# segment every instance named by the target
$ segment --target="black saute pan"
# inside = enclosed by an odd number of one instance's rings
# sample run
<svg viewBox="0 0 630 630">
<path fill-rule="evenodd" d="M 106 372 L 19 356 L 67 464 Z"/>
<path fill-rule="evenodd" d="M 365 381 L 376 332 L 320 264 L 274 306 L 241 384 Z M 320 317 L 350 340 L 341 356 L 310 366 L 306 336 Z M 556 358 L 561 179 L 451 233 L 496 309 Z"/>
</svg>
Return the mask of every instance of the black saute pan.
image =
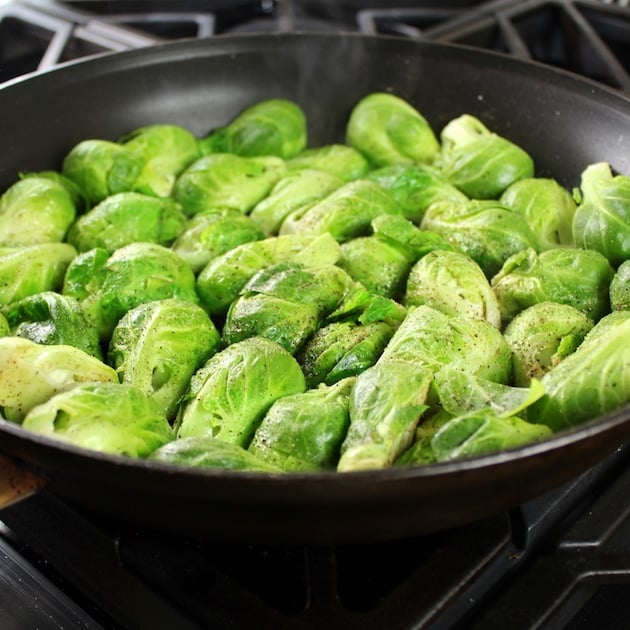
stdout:
<svg viewBox="0 0 630 630">
<path fill-rule="evenodd" d="M 363 96 L 372 91 L 389 91 L 412 102 L 438 131 L 449 120 L 466 112 L 479 117 L 492 129 L 524 147 L 534 157 L 539 175 L 556 177 L 566 187 L 578 186 L 580 173 L 589 162 L 608 161 L 618 171 L 630 174 L 630 98 L 561 71 L 479 50 L 395 38 L 352 35 L 293 34 L 233 36 L 183 42 L 100 57 L 13 82 L 0 88 L 0 188 L 12 184 L 20 171 L 58 168 L 64 155 L 76 142 L 91 137 L 113 139 L 130 130 L 150 123 L 180 123 L 199 135 L 230 120 L 240 109 L 264 98 L 283 97 L 296 100 L 308 114 L 311 146 L 342 140 L 349 110 Z M 367 472 L 276 475 L 192 470 L 89 452 L 26 433 L 18 426 L 4 422 L 0 426 L 0 450 L 46 480 L 50 491 L 68 500 L 116 517 L 178 532 L 252 541 L 307 542 L 363 542 L 419 534 L 468 522 L 517 504 L 577 475 L 615 450 L 630 437 L 630 405 L 620 410 L 538 444 L 470 460 L 418 468 Z"/>
</svg>

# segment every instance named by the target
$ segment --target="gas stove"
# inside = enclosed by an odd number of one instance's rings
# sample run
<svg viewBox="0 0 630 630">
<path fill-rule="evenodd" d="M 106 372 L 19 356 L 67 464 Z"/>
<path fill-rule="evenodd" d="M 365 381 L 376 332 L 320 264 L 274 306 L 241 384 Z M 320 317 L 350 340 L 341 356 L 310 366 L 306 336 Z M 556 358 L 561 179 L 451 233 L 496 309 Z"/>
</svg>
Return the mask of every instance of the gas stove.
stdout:
<svg viewBox="0 0 630 630">
<path fill-rule="evenodd" d="M 623 446 L 601 463 L 570 482 L 512 510 L 454 529 L 401 540 L 352 545 L 271 545 L 232 543 L 164 534 L 109 520 L 67 503 L 44 491 L 2 511 L 0 529 L 0 627 L 6 630 L 143 629 L 337 628 L 412 629 L 565 628 L 578 629 L 627 627 L 630 573 L 630 447 Z M 390 35 L 480 47 L 562 68 L 630 93 L 630 9 L 627 2 L 517 0 L 429 2 L 326 1 L 104 1 L 50 2 L 31 0 L 0 5 L 0 81 L 92 56 L 165 43 L 175 39 L 217 37 L 256 32 L 332 31 Z"/>
</svg>

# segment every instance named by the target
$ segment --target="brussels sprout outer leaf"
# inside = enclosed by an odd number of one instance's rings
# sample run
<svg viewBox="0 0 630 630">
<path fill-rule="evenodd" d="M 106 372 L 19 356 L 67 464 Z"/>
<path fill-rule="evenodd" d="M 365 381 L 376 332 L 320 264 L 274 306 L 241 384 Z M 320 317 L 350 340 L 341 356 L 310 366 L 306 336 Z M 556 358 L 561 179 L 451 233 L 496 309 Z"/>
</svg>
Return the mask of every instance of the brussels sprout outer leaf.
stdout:
<svg viewBox="0 0 630 630">
<path fill-rule="evenodd" d="M 609 289 L 611 310 L 630 310 L 630 259 L 621 264 L 616 271 L 615 275 L 611 281 Z"/>
<path fill-rule="evenodd" d="M 193 375 L 189 391 L 186 395 L 181 411 L 177 434 L 179 438 L 206 435 L 247 447 L 255 431 L 271 404 L 281 397 L 306 390 L 304 376 L 297 362 L 289 353 L 276 343 L 260 337 L 254 337 L 232 345 L 211 357 L 206 364 Z"/>
<path fill-rule="evenodd" d="M 146 457 L 157 448 L 173 439 L 172 428 L 157 405 L 136 388 L 116 383 L 84 383 L 70 390 L 57 394 L 44 403 L 30 410 L 22 425 L 25 429 L 86 448 L 108 453 L 133 457 Z"/>
</svg>

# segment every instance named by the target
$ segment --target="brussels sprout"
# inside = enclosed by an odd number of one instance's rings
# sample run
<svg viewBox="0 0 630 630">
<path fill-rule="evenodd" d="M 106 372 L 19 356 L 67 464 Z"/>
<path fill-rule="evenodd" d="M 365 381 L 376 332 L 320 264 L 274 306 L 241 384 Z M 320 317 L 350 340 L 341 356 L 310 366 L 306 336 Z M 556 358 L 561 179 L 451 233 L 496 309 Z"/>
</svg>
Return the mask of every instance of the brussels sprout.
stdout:
<svg viewBox="0 0 630 630">
<path fill-rule="evenodd" d="M 411 445 L 418 420 L 427 408 L 426 400 L 433 374 L 430 369 L 405 360 L 381 360 L 359 375 L 351 392 L 349 405 L 350 425 L 342 445 L 337 470 L 342 472 L 389 467 L 394 460 Z"/>
<path fill-rule="evenodd" d="M 98 203 L 110 195 L 131 190 L 134 182 L 142 170 L 144 159 L 118 143 L 100 139 L 90 139 L 82 141 L 73 147 L 64 158 L 62 168 L 62 174 L 76 184 L 82 195 L 90 206 Z"/>
<path fill-rule="evenodd" d="M 431 307 L 424 305 L 409 310 L 408 314 L 386 347 L 379 361 L 392 360 L 405 360 L 417 365 L 428 366 L 434 373 L 447 364 L 454 369 L 496 382 L 507 383 L 511 372 L 511 357 L 509 348 L 502 334 L 494 327 L 485 321 L 461 316 L 449 316 Z"/>
<path fill-rule="evenodd" d="M 372 220 L 379 215 L 388 214 L 401 214 L 401 209 L 387 192 L 377 184 L 368 180 L 360 179 L 346 184 L 336 190 L 316 203 L 297 210 L 288 215 L 280 229 L 280 234 L 300 233 L 305 234 L 320 234 L 327 232 L 341 242 L 369 233 Z"/>
<path fill-rule="evenodd" d="M 514 448 L 549 437 L 552 432 L 547 426 L 532 424 L 516 416 L 502 416 L 491 410 L 487 409 L 472 412 L 452 419 L 439 428 L 431 439 L 431 446 L 437 461 L 446 461 L 472 457 L 506 449 Z"/>
<path fill-rule="evenodd" d="M 257 272 L 268 266 L 284 262 L 294 262 L 309 267 L 335 264 L 339 257 L 339 244 L 328 233 L 320 236 L 304 235 L 287 235 L 269 238 L 240 245 L 211 261 L 199 274 L 197 280 L 197 289 L 202 305 L 211 315 L 225 314 L 244 286 Z"/>
<path fill-rule="evenodd" d="M 285 218 L 294 211 L 318 201 L 327 196 L 342 185 L 343 181 L 334 175 L 321 171 L 309 169 L 304 169 L 289 173 L 279 180 L 267 197 L 262 200 L 252 209 L 250 216 L 266 234 L 276 234 Z"/>
<path fill-rule="evenodd" d="M 97 329 L 87 318 L 82 310 L 78 301 L 74 298 L 50 291 L 32 295 L 10 305 L 5 312 L 8 322 L 14 330 L 14 334 L 40 344 L 51 345 L 68 345 L 73 346 L 99 359 L 103 359 Z"/>
<path fill-rule="evenodd" d="M 95 271 L 82 288 L 87 294 L 84 298 L 79 298 L 83 309 L 99 331 L 101 342 L 108 339 L 118 321 L 126 312 L 143 303 L 169 298 L 179 298 L 188 302 L 197 303 L 198 299 L 195 289 L 195 278 L 189 266 L 176 254 L 165 247 L 150 243 L 133 243 L 117 250 Z M 67 274 L 78 283 L 78 278 L 87 267 L 80 262 L 81 269 L 75 273 L 71 265 Z"/>
<path fill-rule="evenodd" d="M 213 131 L 199 141 L 200 151 L 204 154 L 223 152 L 244 156 L 276 156 L 286 159 L 293 157 L 303 150 L 307 143 L 306 117 L 302 109 L 293 101 L 278 98 L 260 101 L 242 111 L 238 116 L 227 125 Z"/>
<path fill-rule="evenodd" d="M 314 388 L 321 383 L 331 385 L 346 377 L 355 376 L 375 364 L 395 330 L 384 321 L 376 321 L 363 324 L 351 321 L 341 321 L 327 324 L 316 331 L 297 355 L 298 360 L 303 369 L 308 387 Z"/>
<path fill-rule="evenodd" d="M 126 245 L 139 241 L 170 245 L 182 231 L 187 219 L 178 203 L 169 198 L 160 198 L 135 192 L 124 192 L 109 196 L 77 220 L 68 231 L 67 242 L 81 252 L 96 248 L 102 248 L 111 253 Z"/>
<path fill-rule="evenodd" d="M 620 265 L 611 281 L 609 289 L 611 310 L 630 310 L 630 259 Z"/>
<path fill-rule="evenodd" d="M 413 106 L 399 97 L 385 93 L 372 93 L 360 100 L 351 111 L 346 130 L 346 143 L 361 152 L 374 168 L 394 164 L 407 164 L 415 162 L 431 163 L 439 151 L 439 142 L 427 121 Z"/>
<path fill-rule="evenodd" d="M 370 166 L 366 158 L 357 150 L 349 146 L 341 144 L 333 144 L 306 149 L 287 162 L 288 169 L 312 169 L 330 174 L 346 182 L 361 178 L 368 174 Z"/>
<path fill-rule="evenodd" d="M 396 202 L 400 205 L 404 217 L 419 225 L 428 207 L 438 201 L 465 202 L 469 199 L 437 171 L 428 167 L 415 164 L 407 165 L 397 165 L 383 167 L 372 171 L 365 178 L 375 182 L 387 190 Z"/>
<path fill-rule="evenodd" d="M 74 257 L 68 266 L 63 281 L 62 294 L 73 297 L 80 301 L 88 297 L 94 288 L 90 283 L 100 270 L 108 261 L 110 253 L 104 249 L 97 248 L 81 253 Z"/>
<path fill-rule="evenodd" d="M 76 251 L 71 245 L 64 243 L 45 243 L 19 248 L 0 248 L 0 306 L 7 305 L 34 294 L 57 289 L 62 286 L 66 269 L 76 255 Z"/>
<path fill-rule="evenodd" d="M 201 158 L 195 161 L 180 174 L 173 187 L 172 197 L 179 202 L 187 215 L 191 216 L 210 209 L 227 207 L 234 208 L 246 213 L 267 196 L 273 187 L 286 172 L 285 162 L 277 157 L 270 156 L 252 157 L 243 157 L 227 153 L 216 153 Z"/>
<path fill-rule="evenodd" d="M 13 184 L 0 198 L 0 246 L 19 247 L 51 242 L 59 242 L 63 240 L 69 227 L 74 220 L 76 213 L 75 201 L 67 188 L 60 182 L 49 177 L 32 175 L 24 178 Z"/>
<path fill-rule="evenodd" d="M 407 280 L 406 290 L 403 302 L 407 306 L 417 306 L 425 304 L 443 312 L 448 315 L 459 315 L 484 320 L 498 329 L 502 325 L 498 301 L 481 267 L 468 256 L 460 252 L 441 250 L 437 250 L 427 254 L 412 267 Z"/>
<path fill-rule="evenodd" d="M 29 411 L 21 425 L 27 430 L 85 448 L 112 454 L 141 458 L 147 456 L 159 447 L 173 439 L 172 428 L 156 404 L 138 389 L 117 383 L 83 383 L 68 391 L 59 393 Z"/>
<path fill-rule="evenodd" d="M 147 459 L 169 464 L 189 467 L 253 472 L 280 473 L 280 469 L 264 461 L 240 446 L 208 436 L 198 436 L 174 440 L 163 445 L 150 454 Z"/>
<path fill-rule="evenodd" d="M 572 230 L 573 219 L 576 208 L 576 204 L 571 194 L 554 179 L 535 177 L 520 180 L 509 186 L 500 197 L 499 202 L 503 206 L 522 213 L 532 230 L 536 236 L 539 250 L 546 250 L 561 246 L 574 246 Z"/>
<path fill-rule="evenodd" d="M 212 321 L 201 307 L 189 302 L 173 298 L 141 304 L 124 314 L 114 329 L 109 346 L 108 363 L 116 369 L 120 382 L 134 386 L 156 401 L 167 418 L 174 418 L 180 399 L 187 389 L 192 374 L 218 349 L 220 336 Z"/>
<path fill-rule="evenodd" d="M 139 128 L 119 138 L 118 142 L 142 161 L 142 167 L 134 181 L 131 190 L 149 195 L 164 197 L 170 195 L 177 176 L 190 164 L 200 156 L 196 137 L 186 129 L 178 125 L 156 124 Z"/>
<path fill-rule="evenodd" d="M 537 254 L 533 249 L 523 250 L 508 259 L 500 271 L 491 279 L 491 284 L 498 298 L 503 321 L 508 322 L 522 310 L 539 302 L 550 301 L 569 305 L 581 311 L 595 322 L 609 311 L 609 285 L 614 275 L 614 271 L 604 256 L 597 251 L 568 248 L 557 248 Z"/>
<path fill-rule="evenodd" d="M 593 321 L 581 311 L 569 305 L 552 302 L 540 302 L 529 307 L 517 314 L 505 328 L 504 335 L 513 355 L 513 383 L 518 386 L 527 386 L 532 378 L 540 379 L 549 370 L 575 351 L 593 325 Z"/>
<path fill-rule="evenodd" d="M 284 263 L 268 267 L 257 274 L 246 284 L 239 298 L 232 303 L 228 312 L 223 332 L 223 339 L 226 344 L 231 344 L 253 336 L 262 336 L 276 342 L 293 354 L 299 349 L 310 335 L 317 330 L 325 316 L 334 310 L 353 285 L 352 279 L 339 267 L 330 265 L 308 269 L 296 264 Z"/>
<path fill-rule="evenodd" d="M 268 409 L 276 400 L 288 395 L 306 391 L 304 376 L 296 360 L 278 344 L 265 338 L 254 337 L 232 345 L 214 355 L 192 376 L 190 388 L 185 397 L 179 418 L 177 434 L 179 438 L 208 435 L 244 447 L 248 446 L 255 431 Z"/>
<path fill-rule="evenodd" d="M 0 315 L 0 337 L 9 336 L 11 333 L 10 327 L 5 317 L 1 312 Z"/>
<path fill-rule="evenodd" d="M 549 426 L 555 431 L 577 425 L 581 422 L 595 418 L 618 408 L 630 401 L 630 343 L 630 311 L 616 311 L 600 319 L 587 335 L 576 351 L 546 373 L 541 380 L 547 393 L 527 410 L 528 421 Z"/>
<path fill-rule="evenodd" d="M 573 225 L 573 236 L 577 246 L 598 251 L 604 255 L 615 268 L 630 257 L 630 177 L 622 175 L 613 176 L 610 165 L 606 163 L 597 163 L 589 166 L 582 172 L 580 202 L 574 216 Z"/>
<path fill-rule="evenodd" d="M 303 471 L 329 469 L 335 469 L 338 460 L 340 448 L 349 424 L 349 397 L 355 378 L 347 378 L 330 387 L 323 385 L 318 388 L 284 397 L 274 402 L 256 431 L 248 450 L 261 459 L 286 471 Z"/>
<path fill-rule="evenodd" d="M 118 379 L 114 369 L 92 356 L 72 346 L 60 345 L 42 345 L 20 337 L 2 337 L 0 341 L 0 365 L 4 366 L 0 372 L 0 409 L 4 417 L 11 421 L 20 422 L 31 408 L 44 402 L 57 393 L 73 388 L 80 383 L 97 381 L 117 383 Z"/>
<path fill-rule="evenodd" d="M 449 181 L 469 197 L 476 199 L 497 199 L 508 186 L 521 179 L 534 177 L 534 164 L 532 159 L 522 148 L 491 131 L 479 120 L 473 116 L 465 114 L 447 123 L 440 135 L 442 147 L 441 156 L 442 171 Z"/>
<path fill-rule="evenodd" d="M 184 229 L 172 245 L 171 249 L 186 261 L 190 266 L 194 273 L 198 273 L 212 260 L 222 254 L 244 243 L 263 239 L 265 234 L 255 221 L 240 211 L 232 208 L 203 211 L 189 220 Z"/>
<path fill-rule="evenodd" d="M 394 465 L 399 466 L 415 466 L 432 464 L 437 461 L 436 456 L 431 445 L 431 440 L 438 429 L 452 419 L 452 415 L 442 410 L 428 417 L 423 416 L 420 420 L 416 429 L 413 443 L 395 460 Z"/>
<path fill-rule="evenodd" d="M 537 239 L 522 214 L 504 207 L 493 201 L 480 201 L 474 200 L 464 204 L 453 204 L 445 202 L 434 203 L 427 211 L 421 225 L 422 229 L 435 231 L 440 234 L 453 246 L 476 261 L 489 278 L 498 272 L 509 257 L 528 247 L 535 248 L 537 244 Z"/>
</svg>

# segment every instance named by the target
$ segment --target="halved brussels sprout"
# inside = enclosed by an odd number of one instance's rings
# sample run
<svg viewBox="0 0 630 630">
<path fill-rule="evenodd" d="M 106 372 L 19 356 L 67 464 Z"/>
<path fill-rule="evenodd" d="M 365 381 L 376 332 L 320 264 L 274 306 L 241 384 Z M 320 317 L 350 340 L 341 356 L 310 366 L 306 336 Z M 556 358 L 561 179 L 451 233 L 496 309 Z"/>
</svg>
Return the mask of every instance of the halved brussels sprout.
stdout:
<svg viewBox="0 0 630 630">
<path fill-rule="evenodd" d="M 147 456 L 159 447 L 173 439 L 172 428 L 156 403 L 136 388 L 118 383 L 84 383 L 68 391 L 59 393 L 29 411 L 22 424 L 26 430 L 92 450 L 113 454 L 141 458 Z"/>
<path fill-rule="evenodd" d="M 595 250 L 603 254 L 615 268 L 630 258 L 630 177 L 623 175 L 613 175 L 610 165 L 606 163 L 596 163 L 587 167 L 581 175 L 581 194 L 578 194 L 579 204 L 573 220 L 573 234 L 576 244 L 580 247 Z"/>
<path fill-rule="evenodd" d="M 522 310 L 539 302 L 551 301 L 569 305 L 581 311 L 595 322 L 610 311 L 609 300 L 609 286 L 614 274 L 614 270 L 603 255 L 596 251 L 570 248 L 559 248 L 547 250 L 539 254 L 530 248 L 518 253 L 508 259 L 500 271 L 491 279 L 491 284 L 498 298 L 503 321 L 508 322 Z"/>
<path fill-rule="evenodd" d="M 124 246 L 138 241 L 156 243 L 162 245 L 170 245 L 183 230 L 187 219 L 179 204 L 172 199 L 152 196 L 135 192 L 123 192 L 109 196 L 77 220 L 68 231 L 67 242 L 81 252 L 96 248 L 102 248 L 111 253 Z"/>
<path fill-rule="evenodd" d="M 206 435 L 233 443 L 243 447 L 248 446 L 255 431 L 268 409 L 276 400 L 288 395 L 305 391 L 306 387 L 303 373 L 293 356 L 276 343 L 262 337 L 253 337 L 232 345 L 215 354 L 192 376 L 190 388 L 184 400 L 178 422 L 177 437 L 182 438 Z"/>
<path fill-rule="evenodd" d="M 306 116 L 300 106 L 291 100 L 276 98 L 260 101 L 246 108 L 233 120 L 227 125 L 214 130 L 200 140 L 199 145 L 202 154 L 225 152 L 247 157 L 258 156 L 275 156 L 286 159 L 293 157 L 306 148 L 307 140 Z"/>
<path fill-rule="evenodd" d="M 5 312 L 8 321 L 13 329 L 16 336 L 25 338 L 37 343 L 47 345 L 68 345 L 73 346 L 99 359 L 103 358 L 97 329 L 88 319 L 81 308 L 79 302 L 74 298 L 50 291 L 32 295 L 10 305 Z"/>
<path fill-rule="evenodd" d="M 192 374 L 219 348 L 220 336 L 212 321 L 202 308 L 190 302 L 172 298 L 141 304 L 124 314 L 114 329 L 109 346 L 108 363 L 116 369 L 120 382 L 135 386 L 157 402 L 164 414 L 170 419 L 174 417 L 181 398 L 188 387 Z"/>
<path fill-rule="evenodd" d="M 306 149 L 288 161 L 287 165 L 289 169 L 312 169 L 330 174 L 346 182 L 362 178 L 368 174 L 370 166 L 366 158 L 357 150 L 349 146 L 341 144 L 332 144 L 323 146 Z"/>
<path fill-rule="evenodd" d="M 409 103 L 399 97 L 386 93 L 372 93 L 360 100 L 351 111 L 346 130 L 346 143 L 361 152 L 368 160 L 373 167 L 420 162 L 427 163 L 432 161 L 439 152 L 439 142 L 426 119 Z"/>
<path fill-rule="evenodd" d="M 529 307 L 517 314 L 505 328 L 504 335 L 513 355 L 513 383 L 518 386 L 527 386 L 532 378 L 540 379 L 547 372 L 575 351 L 593 325 L 593 321 L 581 311 L 570 305 L 553 302 L 540 302 Z"/>
<path fill-rule="evenodd" d="M 0 342 L 0 364 L 4 367 L 0 372 L 0 409 L 4 418 L 19 423 L 32 408 L 44 402 L 55 394 L 75 387 L 80 383 L 97 381 L 118 383 L 115 370 L 96 358 L 74 347 L 65 345 L 42 345 L 25 338 L 15 337 L 1 337 Z"/>
<path fill-rule="evenodd" d="M 497 199 L 506 188 L 518 180 L 534 176 L 534 163 L 528 153 L 514 143 L 491 131 L 477 118 L 467 113 L 450 121 L 443 129 L 440 135 L 442 145 L 441 158 L 441 167 L 444 174 L 450 182 L 469 197 L 475 199 Z"/>
</svg>

